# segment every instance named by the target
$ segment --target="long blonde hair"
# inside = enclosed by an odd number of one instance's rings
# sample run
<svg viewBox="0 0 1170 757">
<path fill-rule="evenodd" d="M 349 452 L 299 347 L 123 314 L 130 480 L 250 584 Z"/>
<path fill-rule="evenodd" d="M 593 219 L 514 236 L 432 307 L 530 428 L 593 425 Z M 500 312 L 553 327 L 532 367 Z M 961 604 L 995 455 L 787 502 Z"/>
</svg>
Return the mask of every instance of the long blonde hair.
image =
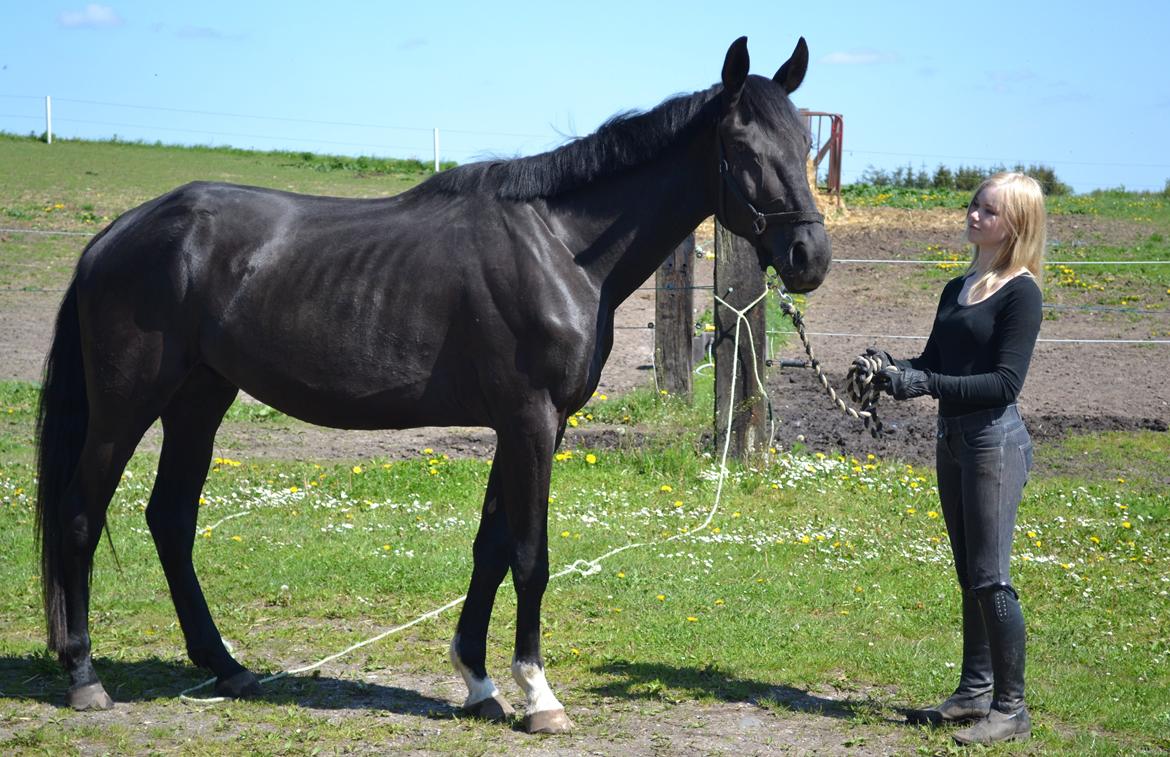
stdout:
<svg viewBox="0 0 1170 757">
<path fill-rule="evenodd" d="M 1046 243 L 1046 209 L 1041 185 L 1035 179 L 1018 172 L 1000 172 L 983 181 L 972 196 L 972 204 L 984 188 L 992 186 L 997 189 L 998 213 L 1008 226 L 1008 236 L 980 279 L 972 283 L 972 294 L 994 288 L 1002 279 L 1024 267 L 1040 285 L 1042 281 L 1044 252 Z M 975 245 L 968 273 L 974 272 L 980 249 Z"/>
</svg>

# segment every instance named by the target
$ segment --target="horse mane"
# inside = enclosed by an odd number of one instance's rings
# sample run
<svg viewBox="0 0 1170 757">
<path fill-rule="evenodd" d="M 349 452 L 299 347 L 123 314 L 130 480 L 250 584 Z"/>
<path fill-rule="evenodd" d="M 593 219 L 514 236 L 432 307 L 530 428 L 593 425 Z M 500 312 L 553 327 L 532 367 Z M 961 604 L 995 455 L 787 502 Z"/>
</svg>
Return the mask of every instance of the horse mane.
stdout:
<svg viewBox="0 0 1170 757">
<path fill-rule="evenodd" d="M 706 90 L 669 98 L 648 112 L 626 111 L 612 117 L 590 135 L 576 139 L 551 151 L 532 156 L 508 160 L 498 159 L 466 164 L 435 175 L 420 186 L 447 194 L 461 194 L 473 191 L 487 192 L 500 199 L 522 201 L 563 194 L 606 176 L 622 172 L 655 158 L 676 143 L 679 137 L 714 121 L 721 103 L 722 85 L 718 84 Z"/>
</svg>

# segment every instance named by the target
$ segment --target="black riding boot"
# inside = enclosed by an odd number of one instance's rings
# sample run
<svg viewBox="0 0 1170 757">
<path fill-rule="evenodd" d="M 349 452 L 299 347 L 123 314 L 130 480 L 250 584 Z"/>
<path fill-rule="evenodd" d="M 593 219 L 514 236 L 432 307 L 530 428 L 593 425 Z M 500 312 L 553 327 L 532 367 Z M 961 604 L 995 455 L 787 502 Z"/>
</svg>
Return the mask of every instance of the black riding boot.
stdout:
<svg viewBox="0 0 1170 757">
<path fill-rule="evenodd" d="M 990 645 L 990 653 L 994 679 L 994 693 L 989 715 L 971 727 L 955 732 L 954 739 L 961 744 L 985 744 L 1030 737 L 1031 723 L 1024 699 L 1025 647 L 1026 636 L 1023 617 L 1016 592 L 1008 585 L 999 585 L 979 590 L 978 595 Z"/>
<path fill-rule="evenodd" d="M 907 712 L 907 722 L 917 725 L 939 725 L 977 720 L 987 717 L 992 701 L 993 677 L 989 643 L 978 599 L 973 590 L 963 590 L 962 597 L 963 660 L 959 684 L 951 696 L 935 707 Z"/>
</svg>

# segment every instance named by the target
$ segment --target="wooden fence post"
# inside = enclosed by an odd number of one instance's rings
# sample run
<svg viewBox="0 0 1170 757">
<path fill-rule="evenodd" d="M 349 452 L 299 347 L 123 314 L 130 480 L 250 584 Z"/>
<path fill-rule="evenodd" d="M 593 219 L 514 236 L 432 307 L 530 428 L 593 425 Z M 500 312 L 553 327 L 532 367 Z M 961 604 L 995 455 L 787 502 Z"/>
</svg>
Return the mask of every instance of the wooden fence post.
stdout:
<svg viewBox="0 0 1170 757">
<path fill-rule="evenodd" d="M 692 233 L 673 252 L 656 271 L 654 350 L 654 363 L 656 383 L 659 389 L 690 401 L 692 394 L 692 340 L 694 333 L 693 295 L 695 248 L 695 239 Z"/>
<path fill-rule="evenodd" d="M 763 454 L 766 443 L 766 401 L 756 380 L 756 371 L 763 380 L 766 333 L 765 304 L 762 300 L 746 314 L 746 323 L 740 324 L 738 354 L 735 349 L 736 312 L 716 302 L 714 309 L 715 337 L 714 345 L 715 365 L 715 429 L 717 449 L 721 452 L 729 422 L 731 426 L 729 455 L 746 462 Z M 756 255 L 750 243 L 715 223 L 715 295 L 732 307 L 741 311 L 765 292 L 765 280 Z M 735 400 L 728 418 L 732 391 Z M 732 382 L 733 364 L 736 372 L 734 386 Z"/>
</svg>

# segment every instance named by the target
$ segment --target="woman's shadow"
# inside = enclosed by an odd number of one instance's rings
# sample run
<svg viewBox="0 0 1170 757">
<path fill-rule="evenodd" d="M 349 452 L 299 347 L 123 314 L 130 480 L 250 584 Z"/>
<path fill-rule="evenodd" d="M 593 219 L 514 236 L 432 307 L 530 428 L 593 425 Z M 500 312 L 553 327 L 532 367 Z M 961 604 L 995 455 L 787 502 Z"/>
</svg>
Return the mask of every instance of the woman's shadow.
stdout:
<svg viewBox="0 0 1170 757">
<path fill-rule="evenodd" d="M 881 715 L 889 706 L 865 697 L 826 698 L 792 686 L 742 678 L 727 673 L 714 666 L 676 666 L 657 663 L 638 663 L 627 661 L 615 661 L 594 668 L 595 672 L 613 678 L 612 682 L 593 687 L 592 691 L 601 696 L 619 699 L 640 700 L 664 700 L 670 691 L 684 692 L 687 698 L 711 697 L 726 702 L 739 702 L 762 706 L 772 704 L 790 712 L 813 714 L 836 719 L 850 720 L 863 717 L 901 724 L 904 720 Z M 904 716 L 906 711 L 898 708 L 897 713 Z"/>
</svg>

